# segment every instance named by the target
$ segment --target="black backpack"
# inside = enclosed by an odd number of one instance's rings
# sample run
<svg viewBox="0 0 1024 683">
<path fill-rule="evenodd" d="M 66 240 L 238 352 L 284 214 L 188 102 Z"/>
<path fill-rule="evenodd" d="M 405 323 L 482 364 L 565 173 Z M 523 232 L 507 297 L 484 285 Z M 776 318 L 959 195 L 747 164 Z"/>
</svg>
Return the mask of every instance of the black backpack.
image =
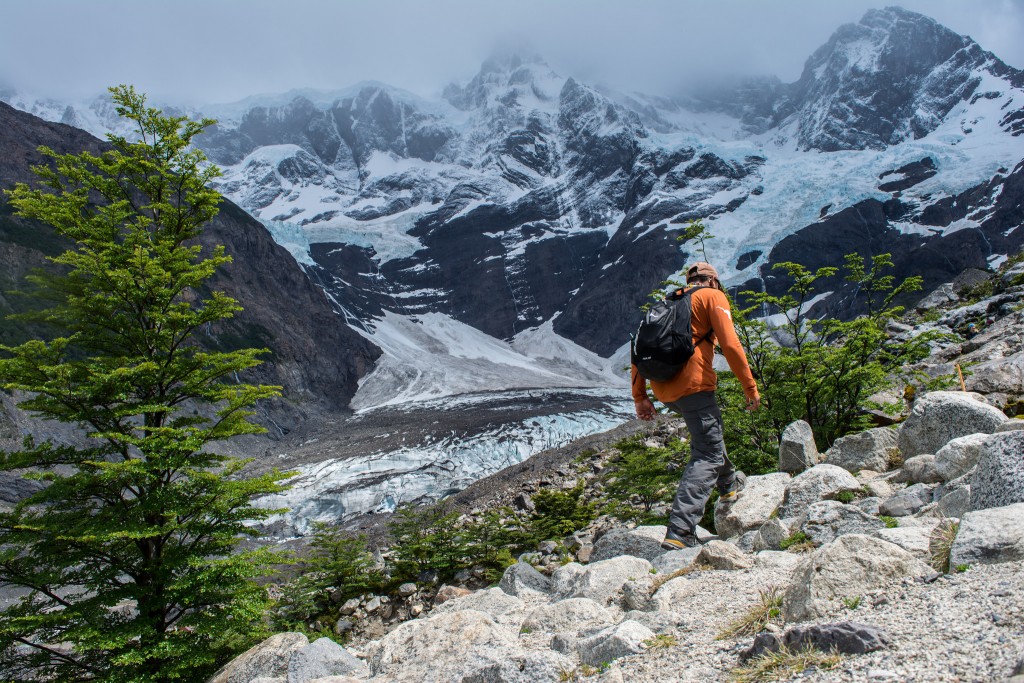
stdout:
<svg viewBox="0 0 1024 683">
<path fill-rule="evenodd" d="M 648 380 L 667 381 L 678 373 L 694 353 L 695 346 L 708 338 L 712 331 L 698 340 L 694 341 L 691 323 L 691 293 L 704 287 L 695 287 L 688 290 L 679 289 L 671 293 L 647 311 L 636 333 L 631 340 L 631 361 L 637 368 L 640 375 Z"/>
</svg>

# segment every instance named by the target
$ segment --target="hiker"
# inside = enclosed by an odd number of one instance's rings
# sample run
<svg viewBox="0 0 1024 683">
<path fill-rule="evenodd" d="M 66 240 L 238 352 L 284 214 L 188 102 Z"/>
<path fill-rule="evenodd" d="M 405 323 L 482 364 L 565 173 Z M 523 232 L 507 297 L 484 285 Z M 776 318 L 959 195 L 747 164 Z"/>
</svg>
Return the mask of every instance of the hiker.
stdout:
<svg viewBox="0 0 1024 683">
<path fill-rule="evenodd" d="M 650 381 L 653 396 L 684 418 L 690 435 L 691 455 L 676 493 L 662 547 L 669 550 L 699 545 L 695 531 L 713 487 L 717 485 L 722 501 L 733 500 L 745 484 L 745 474 L 735 470 L 726 453 L 721 412 L 715 398 L 717 376 L 712 366 L 716 339 L 730 367 L 743 386 L 748 410 L 756 410 L 761 402 L 755 380 L 749 368 L 745 353 L 734 330 L 729 303 L 714 267 L 705 262 L 697 262 L 688 269 L 686 277 L 691 303 L 691 324 L 695 348 L 694 353 L 678 373 L 666 381 Z M 631 369 L 632 392 L 637 416 L 644 421 L 655 417 L 655 408 L 647 394 L 647 382 L 633 365 Z"/>
</svg>

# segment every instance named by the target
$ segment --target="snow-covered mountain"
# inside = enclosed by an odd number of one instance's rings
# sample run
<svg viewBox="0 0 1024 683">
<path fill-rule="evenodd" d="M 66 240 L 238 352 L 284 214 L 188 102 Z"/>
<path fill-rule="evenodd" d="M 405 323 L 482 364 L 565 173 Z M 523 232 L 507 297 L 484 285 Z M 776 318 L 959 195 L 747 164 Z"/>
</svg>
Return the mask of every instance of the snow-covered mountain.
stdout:
<svg viewBox="0 0 1024 683">
<path fill-rule="evenodd" d="M 858 24 L 844 25 L 808 59 L 800 79 L 790 84 L 769 77 L 722 83 L 684 96 L 612 92 L 554 72 L 540 58 L 509 54 L 486 61 L 477 75 L 429 100 L 380 83 L 364 83 L 336 92 L 296 91 L 189 111 L 220 120 L 199 143 L 224 172 L 218 189 L 263 223 L 327 297 L 341 318 L 383 352 L 349 403 L 362 416 L 448 397 L 524 390 L 596 392 L 594 405 L 551 418 L 561 440 L 628 415 L 610 396 L 625 396 L 626 343 L 648 293 L 697 258 L 712 260 L 735 291 L 784 288 L 771 267 L 781 261 L 799 261 L 813 268 L 840 263 L 846 253 L 892 253 L 898 275 L 922 274 L 926 291 L 970 267 L 994 266 L 1024 243 L 1024 73 L 925 16 L 896 8 L 869 11 Z M 334 490 L 333 515 L 379 506 L 395 480 L 430 496 L 501 466 L 501 458 L 477 457 L 500 440 L 546 445 L 550 429 L 522 417 L 509 432 L 478 425 L 458 437 L 362 451 L 367 469 L 344 484 L 323 479 L 340 448 L 311 452 L 301 465 L 305 491 L 314 499 Z M 101 135 L 116 123 L 103 97 L 80 105 L 39 100 L 22 93 L 0 92 L 0 99 L 51 121 L 63 121 Z M 847 283 L 836 277 L 816 304 L 841 316 L 858 312 Z M 703 219 L 714 237 L 703 245 L 677 240 L 692 219 Z"/>
</svg>

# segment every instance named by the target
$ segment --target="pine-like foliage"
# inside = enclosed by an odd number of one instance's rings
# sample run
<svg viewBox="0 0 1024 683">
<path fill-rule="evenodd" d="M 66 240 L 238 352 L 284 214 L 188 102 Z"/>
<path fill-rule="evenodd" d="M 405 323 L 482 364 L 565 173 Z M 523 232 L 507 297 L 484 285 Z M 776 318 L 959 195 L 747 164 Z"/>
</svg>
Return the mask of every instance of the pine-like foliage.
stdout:
<svg viewBox="0 0 1024 683">
<path fill-rule="evenodd" d="M 252 579 L 265 572 L 274 555 L 264 551 L 235 553 L 248 521 L 270 514 L 251 505 L 252 497 L 282 490 L 279 472 L 249 479 L 239 474 L 244 462 L 213 453 L 211 443 L 262 430 L 247 420 L 254 402 L 277 394 L 277 388 L 237 383 L 237 373 L 258 364 L 260 351 L 206 352 L 194 342 L 196 330 L 232 316 L 241 306 L 221 292 L 204 293 L 204 283 L 229 259 L 222 246 L 204 254 L 196 239 L 218 208 L 219 196 L 206 186 L 218 173 L 190 143 L 211 122 L 162 115 L 131 87 L 110 89 L 119 114 L 135 124 L 138 141 L 110 135 L 110 151 L 65 155 L 41 148 L 53 165 L 34 168 L 46 189 L 15 188 L 9 199 L 22 216 L 48 223 L 76 246 L 53 259 L 62 275 L 34 278 L 49 306 L 37 316 L 60 331 L 61 337 L 3 348 L 0 379 L 6 389 L 24 397 L 19 406 L 42 418 L 78 425 L 87 436 L 85 448 L 27 441 L 22 451 L 1 454 L 3 470 L 27 469 L 46 484 L 44 489 L 0 516 L 0 584 L 21 594 L 0 616 L 0 675 L 4 680 L 103 681 L 199 681 L 259 634 L 266 597 Z"/>
</svg>

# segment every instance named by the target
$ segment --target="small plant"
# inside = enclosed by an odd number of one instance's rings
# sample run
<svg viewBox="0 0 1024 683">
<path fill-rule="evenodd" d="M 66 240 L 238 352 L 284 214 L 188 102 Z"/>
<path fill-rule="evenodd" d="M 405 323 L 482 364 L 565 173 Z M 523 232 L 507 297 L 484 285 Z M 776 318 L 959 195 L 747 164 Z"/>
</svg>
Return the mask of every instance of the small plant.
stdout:
<svg viewBox="0 0 1024 683">
<path fill-rule="evenodd" d="M 747 664 L 732 671 L 731 682 L 736 683 L 754 683 L 764 681 L 788 680 L 793 676 L 811 668 L 826 670 L 835 669 L 841 662 L 841 657 L 833 653 L 825 653 L 812 648 L 795 651 L 782 647 L 778 652 L 767 652 L 750 660 Z"/>
<path fill-rule="evenodd" d="M 759 601 L 748 612 L 728 625 L 716 638 L 720 640 L 725 638 L 754 636 L 765 629 L 770 622 L 777 620 L 781 617 L 781 610 L 784 596 L 781 588 L 777 586 L 771 586 L 759 592 Z"/>
<path fill-rule="evenodd" d="M 649 571 L 649 573 L 653 575 L 658 573 L 658 571 L 656 568 L 652 567 Z"/>
<path fill-rule="evenodd" d="M 655 650 L 660 649 L 665 649 L 679 645 L 677 638 L 669 634 L 658 634 L 653 638 L 643 641 L 643 644 L 649 649 Z"/>
<path fill-rule="evenodd" d="M 931 566 L 937 571 L 944 573 L 950 573 L 950 563 L 951 549 L 959 528 L 959 523 L 948 519 L 942 519 L 931 533 L 929 545 L 931 553 Z"/>
<path fill-rule="evenodd" d="M 888 516 L 880 516 L 880 519 L 884 524 L 886 528 L 898 528 L 899 524 L 898 520 L 894 517 Z"/>
<path fill-rule="evenodd" d="M 902 467 L 904 463 L 904 459 L 902 454 L 898 447 L 891 447 L 887 452 L 887 462 L 889 470 L 894 470 Z"/>
<path fill-rule="evenodd" d="M 963 573 L 969 570 L 970 566 L 969 564 L 959 564 L 955 566 L 955 571 L 958 573 Z"/>
<path fill-rule="evenodd" d="M 845 607 L 849 610 L 856 610 L 860 605 L 862 601 L 862 596 L 857 596 L 852 598 L 843 598 L 842 601 Z"/>
<path fill-rule="evenodd" d="M 857 494 L 853 491 L 849 490 L 844 490 L 837 493 L 834 498 L 835 500 L 845 504 L 849 504 L 857 498 Z"/>
<path fill-rule="evenodd" d="M 532 629 L 529 627 L 525 625 L 521 627 L 520 632 L 521 635 L 526 635 L 532 633 Z"/>
<path fill-rule="evenodd" d="M 796 553 L 807 552 L 814 549 L 814 545 L 803 531 L 797 531 L 780 543 L 780 549 L 782 550 Z"/>
</svg>

